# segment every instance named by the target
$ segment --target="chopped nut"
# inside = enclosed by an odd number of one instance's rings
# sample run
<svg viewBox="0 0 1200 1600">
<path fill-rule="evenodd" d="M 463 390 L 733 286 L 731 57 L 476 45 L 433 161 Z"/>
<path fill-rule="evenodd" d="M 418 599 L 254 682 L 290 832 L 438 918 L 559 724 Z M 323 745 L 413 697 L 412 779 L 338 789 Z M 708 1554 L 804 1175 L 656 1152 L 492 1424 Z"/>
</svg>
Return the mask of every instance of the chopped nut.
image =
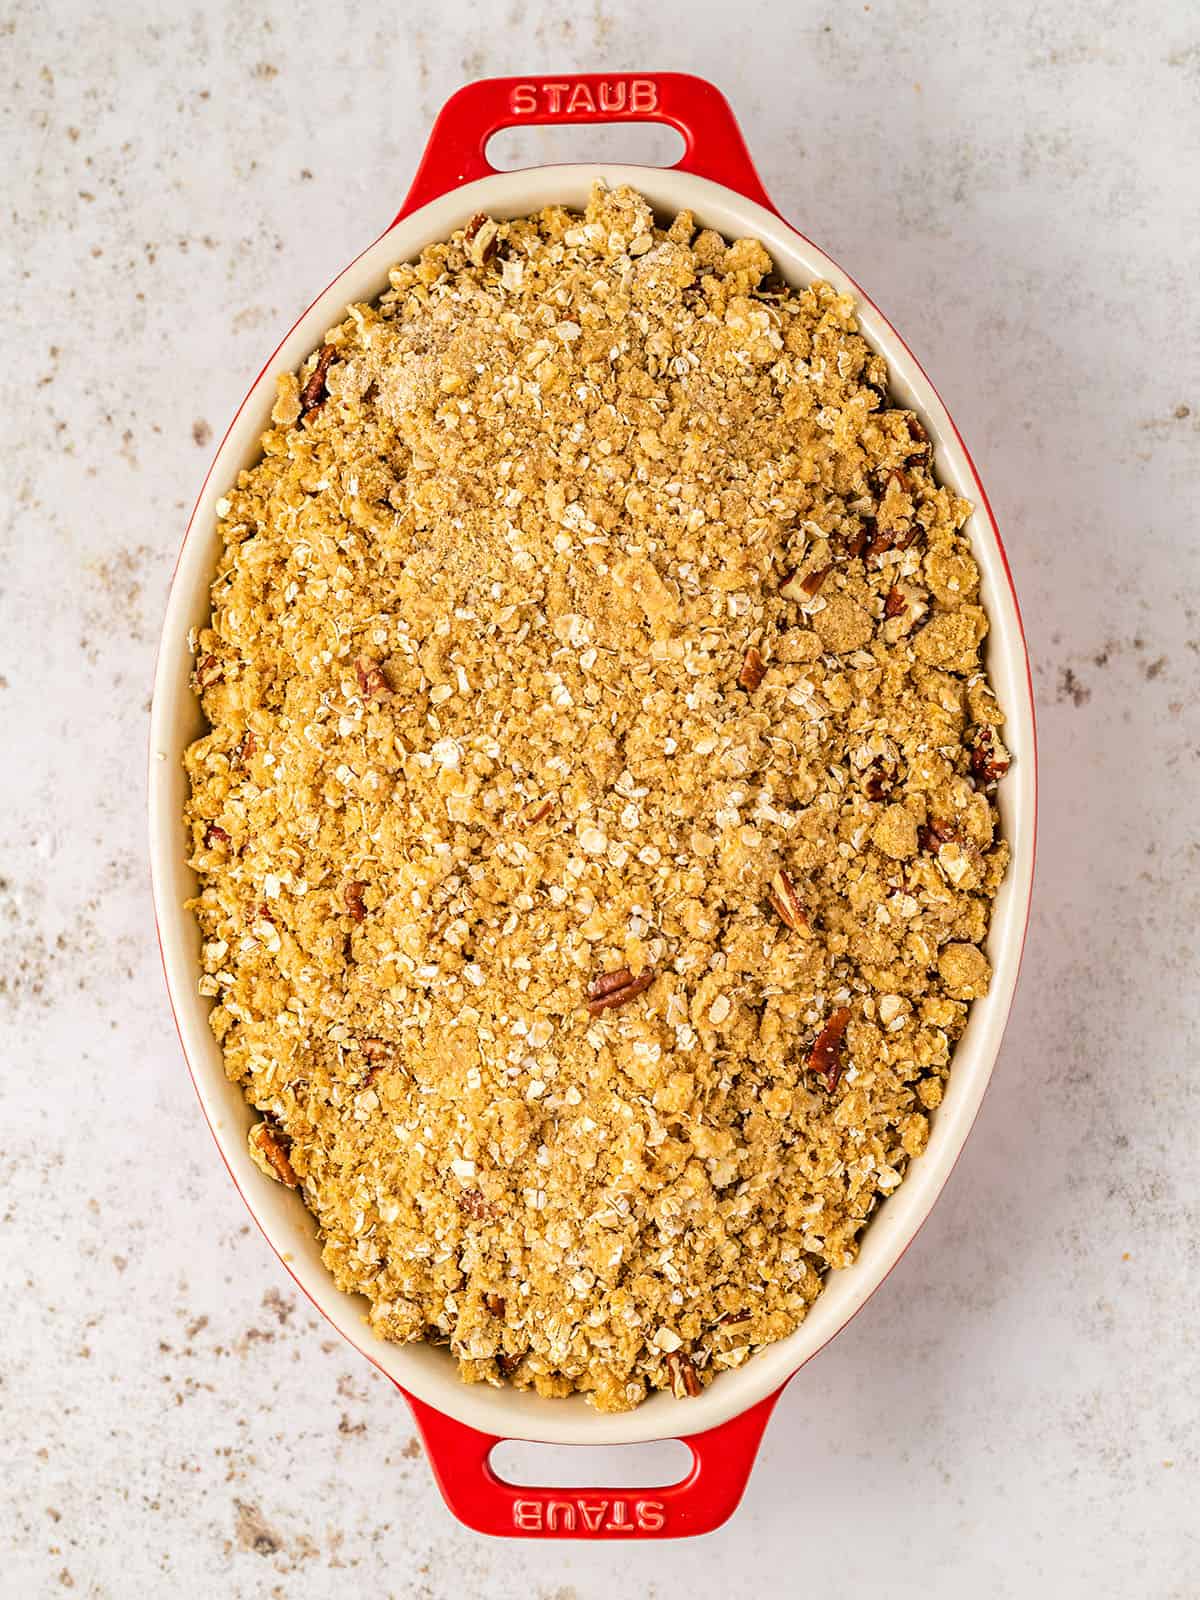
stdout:
<svg viewBox="0 0 1200 1600">
<path fill-rule="evenodd" d="M 199 692 L 220 680 L 223 675 L 222 667 L 216 656 L 210 653 L 205 655 L 198 660 L 192 674 L 192 684 L 195 691 Z"/>
<path fill-rule="evenodd" d="M 842 1007 L 832 1013 L 815 1040 L 809 1058 L 809 1069 L 824 1079 L 827 1090 L 831 1092 L 836 1089 L 842 1070 L 842 1043 L 851 1015 L 849 1009 Z"/>
<path fill-rule="evenodd" d="M 873 543 L 877 533 L 877 529 L 873 520 L 869 520 L 866 524 L 848 536 L 845 541 L 845 549 L 849 558 L 855 560 L 861 557 L 869 544 Z"/>
<path fill-rule="evenodd" d="M 456 1197 L 456 1202 L 460 1210 L 472 1220 L 481 1221 L 491 1219 L 499 1215 L 498 1209 L 486 1200 L 482 1192 L 476 1188 L 460 1191 Z"/>
<path fill-rule="evenodd" d="M 880 762 L 876 762 L 864 775 L 863 784 L 864 792 L 871 801 L 880 802 L 889 797 L 895 786 L 895 774 Z"/>
<path fill-rule="evenodd" d="M 605 1010 L 622 1006 L 650 987 L 656 975 L 654 969 L 648 968 L 635 978 L 627 967 L 615 972 L 599 975 L 592 981 L 588 991 L 588 1011 L 594 1016 L 598 1016 Z"/>
<path fill-rule="evenodd" d="M 230 835 L 224 828 L 215 823 L 211 823 L 205 828 L 204 841 L 206 847 L 211 848 L 215 844 L 228 844 L 230 840 Z"/>
<path fill-rule="evenodd" d="M 927 824 L 920 826 L 917 831 L 918 847 L 922 851 L 936 854 L 944 843 L 956 837 L 955 829 L 949 823 L 932 820 Z"/>
<path fill-rule="evenodd" d="M 475 266 L 482 267 L 488 263 L 496 253 L 498 246 L 499 223 L 481 213 L 477 213 L 470 219 L 464 231 L 464 238 L 468 247 L 468 255 Z"/>
<path fill-rule="evenodd" d="M 300 391 L 301 420 L 305 419 L 322 406 L 328 394 L 326 381 L 329 368 L 337 353 L 336 347 L 330 344 L 325 344 L 320 348 L 316 365 Z"/>
<path fill-rule="evenodd" d="M 674 1351 L 667 1356 L 667 1364 L 671 1374 L 672 1388 L 676 1397 L 697 1397 L 702 1391 L 703 1385 L 694 1364 L 686 1352 Z"/>
<path fill-rule="evenodd" d="M 251 1127 L 248 1138 L 251 1155 L 260 1170 L 291 1188 L 298 1188 L 300 1181 L 290 1161 L 290 1141 L 284 1133 L 264 1120 Z"/>
<path fill-rule="evenodd" d="M 506 1301 L 504 1297 L 494 1293 L 489 1293 L 484 1296 L 484 1305 L 488 1312 L 496 1318 L 503 1319 L 506 1312 Z"/>
<path fill-rule="evenodd" d="M 802 577 L 797 573 L 791 574 L 780 587 L 780 592 L 786 599 L 798 601 L 815 597 L 832 570 L 831 565 L 811 572 Z"/>
<path fill-rule="evenodd" d="M 997 731 L 994 727 L 984 724 L 976 728 L 970 756 L 970 769 L 972 776 L 980 786 L 987 787 L 994 786 L 1007 772 L 1011 765 L 1011 757 L 999 738 Z"/>
<path fill-rule="evenodd" d="M 905 419 L 910 437 L 913 443 L 907 457 L 909 461 L 922 461 L 928 458 L 931 452 L 929 437 L 923 426 L 915 416 L 909 415 Z"/>
<path fill-rule="evenodd" d="M 369 1065 L 358 1081 L 358 1088 L 359 1092 L 372 1086 L 383 1071 L 386 1064 L 384 1060 L 378 1060 Z"/>
<path fill-rule="evenodd" d="M 364 922 L 366 915 L 366 909 L 363 898 L 364 891 L 369 886 L 364 880 L 352 880 L 343 887 L 343 897 L 348 913 L 356 923 Z"/>
<path fill-rule="evenodd" d="M 757 690 L 764 678 L 767 669 L 759 650 L 753 646 L 747 649 L 742 667 L 739 673 L 738 682 L 741 687 L 751 693 Z"/>
<path fill-rule="evenodd" d="M 808 919 L 794 883 L 788 873 L 781 869 L 772 877 L 768 897 L 774 910 L 787 927 L 798 932 L 809 927 Z"/>
<path fill-rule="evenodd" d="M 530 804 L 521 815 L 522 824 L 527 827 L 532 826 L 545 819 L 550 813 L 554 805 L 553 797 L 547 797 L 539 801 Z"/>
<path fill-rule="evenodd" d="M 891 587 L 885 600 L 883 636 L 888 643 L 895 643 L 913 631 L 917 624 L 928 614 L 928 597 L 927 592 L 911 582 L 900 580 Z"/>
<path fill-rule="evenodd" d="M 359 657 L 354 664 L 360 691 L 365 699 L 386 699 L 391 697 L 392 691 L 381 666 L 371 662 L 366 657 Z"/>
</svg>

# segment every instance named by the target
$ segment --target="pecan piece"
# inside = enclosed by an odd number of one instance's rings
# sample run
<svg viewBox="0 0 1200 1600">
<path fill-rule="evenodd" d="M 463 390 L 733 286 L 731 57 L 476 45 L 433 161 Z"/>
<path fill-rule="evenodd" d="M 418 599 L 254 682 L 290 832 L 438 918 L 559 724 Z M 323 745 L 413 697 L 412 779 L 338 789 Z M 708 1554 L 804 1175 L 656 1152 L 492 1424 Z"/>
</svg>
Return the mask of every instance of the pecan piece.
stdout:
<svg viewBox="0 0 1200 1600">
<path fill-rule="evenodd" d="M 366 915 L 366 909 L 363 899 L 363 894 L 368 885 L 366 881 L 360 880 L 352 880 L 343 887 L 343 899 L 347 910 L 352 919 L 357 923 L 364 922 Z"/>
<path fill-rule="evenodd" d="M 955 831 L 949 823 L 932 820 L 930 823 L 918 826 L 917 833 L 918 846 L 920 850 L 936 854 L 943 844 L 955 838 Z"/>
<path fill-rule="evenodd" d="M 244 765 L 257 749 L 257 742 L 253 730 L 247 729 L 235 748 L 233 755 L 233 761 L 235 765 Z"/>
<path fill-rule="evenodd" d="M 366 699 L 386 699 L 391 697 L 392 691 L 381 666 L 361 656 L 355 661 L 355 671 L 361 694 Z"/>
<path fill-rule="evenodd" d="M 986 789 L 996 784 L 1011 767 L 1011 757 L 999 739 L 996 729 L 989 724 L 981 724 L 971 745 L 970 772 L 977 785 Z"/>
<path fill-rule="evenodd" d="M 478 267 L 483 267 L 495 256 L 498 246 L 499 223 L 482 213 L 477 213 L 469 221 L 464 230 L 464 239 L 470 260 Z"/>
<path fill-rule="evenodd" d="M 877 528 L 873 538 L 867 547 L 866 554 L 868 558 L 877 558 L 893 549 L 902 551 L 908 549 L 915 542 L 922 532 L 921 525 L 915 522 L 907 532 L 894 531 L 886 532 Z"/>
<path fill-rule="evenodd" d="M 928 593 L 920 585 L 901 579 L 889 589 L 884 606 L 884 621 L 882 632 L 884 640 L 892 644 L 916 630 L 928 617 Z M 904 549 L 918 531 L 914 528 L 913 533 L 899 544 L 898 548 Z"/>
<path fill-rule="evenodd" d="M 553 797 L 547 797 L 539 801 L 531 802 L 522 813 L 520 819 L 523 826 L 529 827 L 545 819 L 553 808 L 554 802 Z"/>
<path fill-rule="evenodd" d="M 797 572 L 791 573 L 781 586 L 779 591 L 784 598 L 795 601 L 813 598 L 819 591 L 832 570 L 832 565 L 811 571 L 802 578 Z"/>
<path fill-rule="evenodd" d="M 506 1311 L 506 1301 L 504 1297 L 494 1293 L 484 1294 L 483 1302 L 487 1311 L 496 1318 L 503 1319 Z"/>
<path fill-rule="evenodd" d="M 252 1126 L 249 1135 L 252 1156 L 261 1170 L 293 1189 L 299 1187 L 300 1181 L 290 1161 L 290 1140 L 282 1131 L 265 1121 Z"/>
<path fill-rule="evenodd" d="M 906 456 L 906 460 L 910 462 L 924 459 L 932 453 L 932 449 L 927 432 L 916 417 L 911 415 L 905 418 L 910 437 L 913 442 L 912 448 Z"/>
<path fill-rule="evenodd" d="M 220 680 L 223 675 L 223 670 L 216 656 L 212 654 L 206 654 L 197 661 L 192 674 L 192 687 L 198 693 Z"/>
<path fill-rule="evenodd" d="M 326 379 L 329 368 L 336 354 L 336 347 L 330 344 L 323 344 L 319 351 L 315 368 L 302 387 L 300 394 L 301 418 L 306 418 L 321 407 L 327 397 Z"/>
<path fill-rule="evenodd" d="M 598 975 L 588 988 L 588 1010 L 591 1015 L 598 1016 L 605 1010 L 622 1006 L 647 989 L 654 980 L 656 973 L 653 968 L 647 968 L 636 979 L 627 967 L 614 972 Z"/>
<path fill-rule="evenodd" d="M 368 1064 L 357 1086 L 358 1092 L 370 1087 L 389 1064 L 393 1054 L 393 1046 L 383 1038 L 367 1037 L 358 1042 L 362 1056 Z"/>
<path fill-rule="evenodd" d="M 868 799 L 878 802 L 888 798 L 892 792 L 894 784 L 894 776 L 877 762 L 869 770 L 864 778 L 863 789 Z"/>
<path fill-rule="evenodd" d="M 767 670 L 762 655 L 756 647 L 751 646 L 747 650 L 738 678 L 738 684 L 748 692 L 752 693 L 758 689 L 764 678 Z"/>
<path fill-rule="evenodd" d="M 867 559 L 875 559 L 881 556 L 891 549 L 896 543 L 896 538 L 893 534 L 880 529 L 876 526 L 865 552 Z"/>
<path fill-rule="evenodd" d="M 215 843 L 228 844 L 230 840 L 230 835 L 225 829 L 215 823 L 210 823 L 206 828 L 204 836 L 204 844 L 206 848 L 213 848 Z"/>
<path fill-rule="evenodd" d="M 701 1392 L 703 1387 L 697 1371 L 689 1356 L 680 1350 L 667 1355 L 667 1363 L 671 1376 L 673 1393 L 678 1397 L 697 1397 Z"/>
<path fill-rule="evenodd" d="M 807 916 L 793 881 L 787 872 L 783 868 L 772 877 L 768 896 L 770 904 L 784 924 L 795 932 L 809 927 Z"/>
<path fill-rule="evenodd" d="M 848 1008 L 842 1007 L 834 1011 L 819 1033 L 812 1047 L 808 1064 L 810 1069 L 824 1079 L 827 1090 L 831 1092 L 835 1089 L 840 1078 L 843 1066 L 842 1045 L 851 1014 Z"/>
<path fill-rule="evenodd" d="M 455 1199 L 460 1210 L 467 1216 L 476 1221 L 488 1220 L 497 1214 L 496 1208 L 487 1200 L 479 1189 L 462 1190 Z"/>
<path fill-rule="evenodd" d="M 498 1369 L 503 1377 L 508 1378 L 514 1374 L 523 1360 L 523 1355 L 504 1352 L 499 1352 L 496 1357 Z"/>
<path fill-rule="evenodd" d="M 874 539 L 877 530 L 874 519 L 868 519 L 866 523 L 852 534 L 846 537 L 845 542 L 846 553 L 852 559 L 859 559 L 870 542 Z"/>
</svg>

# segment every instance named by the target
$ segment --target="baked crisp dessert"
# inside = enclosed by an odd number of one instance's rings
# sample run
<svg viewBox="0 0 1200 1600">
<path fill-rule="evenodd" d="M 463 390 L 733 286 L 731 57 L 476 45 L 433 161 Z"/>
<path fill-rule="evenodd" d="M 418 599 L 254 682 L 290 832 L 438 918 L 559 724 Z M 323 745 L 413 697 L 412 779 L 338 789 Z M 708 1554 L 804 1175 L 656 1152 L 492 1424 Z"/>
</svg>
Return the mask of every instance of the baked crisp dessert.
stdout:
<svg viewBox="0 0 1200 1600">
<path fill-rule="evenodd" d="M 730 244 L 683 212 L 663 231 L 638 193 L 596 186 L 584 215 L 556 207 L 511 223 L 483 217 L 393 272 L 379 303 L 355 305 L 299 373 L 283 375 L 261 459 L 223 499 L 211 622 L 197 637 L 195 679 L 211 729 L 187 754 L 204 978 L 228 1072 L 262 1114 L 250 1146 L 263 1170 L 303 1191 L 338 1286 L 367 1296 L 371 1326 L 386 1339 L 448 1342 L 465 1378 L 586 1394 L 603 1411 L 629 1408 L 660 1387 L 688 1396 L 797 1326 L 831 1270 L 852 1262 L 863 1223 L 923 1150 L 969 1005 L 990 982 L 982 941 L 1009 852 L 998 836 L 993 792 L 1009 761 L 980 653 L 988 625 L 963 525 L 971 508 L 936 480 L 928 438 L 914 414 L 888 405 L 886 365 L 858 333 L 852 301 L 826 284 L 791 290 L 753 238 Z"/>
</svg>

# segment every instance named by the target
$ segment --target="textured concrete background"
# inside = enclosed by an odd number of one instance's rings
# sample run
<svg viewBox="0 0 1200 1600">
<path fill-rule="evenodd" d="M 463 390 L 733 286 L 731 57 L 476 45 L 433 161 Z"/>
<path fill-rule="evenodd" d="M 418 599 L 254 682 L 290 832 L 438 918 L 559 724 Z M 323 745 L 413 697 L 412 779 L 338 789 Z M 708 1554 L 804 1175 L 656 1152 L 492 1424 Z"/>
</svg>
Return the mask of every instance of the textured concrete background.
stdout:
<svg viewBox="0 0 1200 1600">
<path fill-rule="evenodd" d="M 1200 426 L 1196 300 L 1200 261 L 1200 22 L 1194 4 L 877 3 L 597 4 L 261 4 L 46 6 L 18 0 L 1 24 L 7 378 L 0 413 L 5 515 L 0 590 L 0 1031 L 0 1407 L 0 1595 L 385 1596 L 593 1600 L 610 1595 L 1197 1596 L 1198 1584 L 1197 842 Z M 213 443 L 281 329 L 396 210 L 437 106 L 463 79 L 492 72 L 652 66 L 699 70 L 727 89 L 776 202 L 866 285 L 923 357 L 976 454 L 1007 538 L 1035 655 L 1044 767 L 1041 887 L 1016 1015 L 979 1127 L 931 1224 L 863 1316 L 796 1379 L 778 1409 L 742 1511 L 727 1529 L 700 1543 L 646 1549 L 494 1545 L 459 1529 L 442 1509 L 401 1400 L 298 1301 L 223 1172 L 179 1060 L 151 933 L 142 817 L 146 713 L 156 630 L 176 547 Z M 623 132 L 562 147 L 528 135 L 513 157 L 660 154 L 662 136 Z"/>
</svg>

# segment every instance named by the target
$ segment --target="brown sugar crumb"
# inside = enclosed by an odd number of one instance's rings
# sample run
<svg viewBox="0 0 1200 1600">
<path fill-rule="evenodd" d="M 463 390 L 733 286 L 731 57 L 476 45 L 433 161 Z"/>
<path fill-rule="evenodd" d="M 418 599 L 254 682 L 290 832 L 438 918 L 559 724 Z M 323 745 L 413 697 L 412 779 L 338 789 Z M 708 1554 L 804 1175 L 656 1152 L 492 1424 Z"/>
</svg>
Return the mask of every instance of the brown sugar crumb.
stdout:
<svg viewBox="0 0 1200 1600">
<path fill-rule="evenodd" d="M 954 999 L 971 1000 L 986 994 L 990 982 L 991 972 L 990 964 L 982 951 L 972 943 L 948 943 L 939 954 L 938 969 L 947 993 Z"/>
<path fill-rule="evenodd" d="M 873 839 L 878 848 L 888 857 L 895 860 L 904 860 L 916 854 L 918 849 L 918 826 L 912 813 L 902 805 L 894 804 L 886 808 L 874 826 Z"/>
<path fill-rule="evenodd" d="M 301 372 L 281 375 L 262 455 L 221 500 L 212 618 L 196 637 L 194 682 L 210 726 L 186 755 L 203 977 L 227 1070 L 262 1116 L 250 1148 L 262 1171 L 303 1189 L 337 1285 L 366 1296 L 378 1335 L 446 1345 L 468 1381 L 508 1382 L 622 1411 L 659 1388 L 687 1398 L 799 1324 L 830 1273 L 853 1262 L 865 1222 L 923 1150 L 968 1010 L 991 976 L 981 945 L 1007 858 L 994 798 L 1009 759 L 981 653 L 987 624 L 965 526 L 971 508 L 933 477 L 933 453 L 919 421 L 886 401 L 887 368 L 861 337 L 852 301 L 827 284 L 789 288 L 757 240 L 726 241 L 685 213 L 664 229 L 640 194 L 597 186 L 583 215 L 558 207 L 503 223 L 485 216 L 393 272 L 379 301 L 355 306 Z"/>
</svg>

